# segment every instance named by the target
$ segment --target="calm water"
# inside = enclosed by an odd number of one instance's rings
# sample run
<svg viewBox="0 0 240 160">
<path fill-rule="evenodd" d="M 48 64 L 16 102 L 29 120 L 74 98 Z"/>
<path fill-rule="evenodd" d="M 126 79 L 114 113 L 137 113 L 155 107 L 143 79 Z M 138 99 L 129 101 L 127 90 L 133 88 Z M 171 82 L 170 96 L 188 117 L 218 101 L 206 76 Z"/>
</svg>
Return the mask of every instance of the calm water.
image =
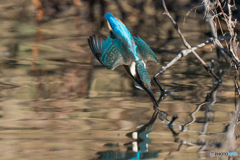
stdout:
<svg viewBox="0 0 240 160">
<path fill-rule="evenodd" d="M 87 38 L 94 33 L 108 34 L 106 22 L 101 30 L 99 19 L 100 5 L 96 3 L 94 13 L 95 21 L 91 22 L 87 19 L 88 13 L 87 1 L 83 1 L 81 7 L 81 16 L 76 15 L 74 6 L 63 3 L 61 12 L 57 14 L 48 5 L 43 20 L 40 24 L 36 24 L 35 19 L 36 14 L 34 5 L 30 1 L 4 0 L 0 2 L 1 11 L 0 18 L 1 22 L 0 29 L 0 92 L 0 158 L 6 160 L 46 159 L 57 160 L 76 159 L 85 160 L 102 159 L 106 160 L 119 159 L 210 159 L 210 151 L 218 152 L 222 151 L 226 152 L 231 151 L 231 147 L 240 154 L 239 143 L 226 129 L 229 123 L 233 118 L 232 114 L 235 109 L 235 94 L 233 78 L 234 72 L 226 63 L 217 61 L 215 50 L 210 51 L 210 45 L 196 52 L 209 64 L 214 60 L 214 71 L 222 76 L 223 83 L 218 85 L 192 54 L 184 57 L 158 78 L 171 94 L 159 104 L 161 113 L 157 118 L 151 129 L 141 130 L 137 127 L 146 123 L 151 119 L 153 112 L 153 105 L 145 92 L 135 88 L 132 79 L 125 71 L 123 67 L 119 67 L 113 71 L 108 70 L 101 66 L 93 55 L 87 43 Z M 184 47 L 181 42 L 168 19 L 162 16 L 162 9 L 154 10 L 154 4 L 150 3 L 145 7 L 144 22 L 139 23 L 138 14 L 140 14 L 136 8 L 130 8 L 128 16 L 124 22 L 131 32 L 137 34 L 153 48 L 160 61 L 160 65 L 148 62 L 147 69 L 151 77 L 163 66 L 176 56 Z M 203 20 L 203 15 L 197 14 L 195 19 L 194 14 L 190 14 L 183 26 L 183 19 L 186 13 L 194 4 L 184 7 L 189 1 L 183 1 L 179 22 L 181 28 L 188 42 L 193 46 L 210 38 L 204 34 L 209 32 L 208 26 Z M 107 1 L 108 5 L 106 10 L 120 17 L 116 2 Z M 160 95 L 159 89 L 152 79 L 152 89 L 157 99 Z M 172 127 L 166 126 L 174 115 L 179 115 Z M 158 15 L 158 22 L 154 20 L 154 15 Z M 215 156 L 211 159 L 228 158 Z M 236 134 L 240 133 L 237 126 Z M 132 7 L 129 3 L 126 7 Z"/>
</svg>

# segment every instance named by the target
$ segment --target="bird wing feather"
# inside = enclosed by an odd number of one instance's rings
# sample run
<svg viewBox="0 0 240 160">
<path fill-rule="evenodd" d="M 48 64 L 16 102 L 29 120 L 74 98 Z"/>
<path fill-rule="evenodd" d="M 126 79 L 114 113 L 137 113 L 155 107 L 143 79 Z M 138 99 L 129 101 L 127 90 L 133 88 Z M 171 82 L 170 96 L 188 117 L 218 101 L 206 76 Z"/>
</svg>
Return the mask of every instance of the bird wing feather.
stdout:
<svg viewBox="0 0 240 160">
<path fill-rule="evenodd" d="M 88 42 L 91 49 L 94 55 L 103 66 L 105 66 L 102 61 L 101 58 L 102 53 L 103 55 L 103 45 L 105 41 L 107 38 L 103 36 L 97 35 L 93 35 L 89 37 Z"/>
<path fill-rule="evenodd" d="M 114 41 L 109 37 L 107 38 L 102 36 L 96 35 L 92 35 L 94 36 L 90 36 L 88 40 L 89 44 L 90 47 L 93 53 L 100 63 L 108 69 L 113 70 L 120 65 L 121 65 L 125 64 L 122 56 L 114 43 Z"/>
<path fill-rule="evenodd" d="M 105 67 L 111 70 L 113 70 L 120 65 L 125 65 L 124 60 L 120 52 L 116 46 L 113 40 L 109 37 L 105 44 L 107 45 L 104 48 L 104 49 L 103 53 L 101 57 L 102 61 L 105 65 Z"/>
<path fill-rule="evenodd" d="M 135 42 L 135 43 L 137 46 L 137 52 L 140 57 L 146 62 L 147 61 L 152 61 L 158 64 L 159 64 L 158 58 L 157 57 L 150 47 L 139 37 L 133 36 L 133 38 Z"/>
</svg>

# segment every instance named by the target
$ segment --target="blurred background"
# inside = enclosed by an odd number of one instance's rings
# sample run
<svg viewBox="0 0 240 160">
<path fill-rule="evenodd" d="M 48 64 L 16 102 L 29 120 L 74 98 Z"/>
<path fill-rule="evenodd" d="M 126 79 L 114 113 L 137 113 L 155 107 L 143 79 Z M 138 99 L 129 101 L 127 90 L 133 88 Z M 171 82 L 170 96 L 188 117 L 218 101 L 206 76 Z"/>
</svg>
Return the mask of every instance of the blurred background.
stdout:
<svg viewBox="0 0 240 160">
<path fill-rule="evenodd" d="M 172 129 L 164 120 L 157 118 L 153 128 L 137 138 L 131 138 L 132 132 L 136 131 L 136 127 L 148 123 L 153 113 L 153 105 L 146 93 L 134 87 L 133 81 L 121 65 L 113 71 L 105 69 L 94 57 L 87 43 L 87 38 L 94 33 L 109 36 L 107 24 L 103 16 L 107 11 L 121 19 L 133 35 L 138 35 L 150 46 L 159 58 L 160 66 L 150 62 L 146 65 L 151 78 L 163 66 L 172 60 L 185 47 L 168 18 L 163 15 L 163 9 L 161 0 L 30 0 L 0 0 L 0 7 L 0 138 L 0 156 L 2 160 L 44 159 L 61 160 L 129 159 L 210 159 L 210 151 L 219 151 L 225 146 L 227 129 L 232 113 L 235 109 L 235 92 L 233 79 L 234 73 L 229 65 L 218 59 L 214 46 L 208 45 L 196 51 L 200 57 L 214 68 L 214 70 L 223 80 L 222 84 L 214 84 L 214 78 L 209 75 L 199 61 L 191 54 L 183 58 L 172 66 L 162 75 L 157 78 L 172 93 L 159 104 L 160 108 L 168 119 L 177 114 L 179 118 L 175 121 L 176 125 Z M 192 47 L 203 42 L 211 37 L 211 31 L 204 18 L 204 7 L 202 1 L 192 0 L 170 0 L 166 2 L 170 13 L 179 25 L 184 36 Z M 159 89 L 152 79 L 152 89 L 157 99 L 160 95 Z M 233 139 L 231 143 L 238 144 L 238 139 Z M 235 10 L 234 14 L 238 15 L 239 10 Z M 222 30 L 226 30 L 226 26 L 222 25 Z M 240 25 L 236 24 L 237 33 Z M 236 144 L 236 151 L 240 150 Z M 185 125 L 185 130 L 180 129 Z M 235 133 L 239 133 L 238 127 Z"/>
</svg>

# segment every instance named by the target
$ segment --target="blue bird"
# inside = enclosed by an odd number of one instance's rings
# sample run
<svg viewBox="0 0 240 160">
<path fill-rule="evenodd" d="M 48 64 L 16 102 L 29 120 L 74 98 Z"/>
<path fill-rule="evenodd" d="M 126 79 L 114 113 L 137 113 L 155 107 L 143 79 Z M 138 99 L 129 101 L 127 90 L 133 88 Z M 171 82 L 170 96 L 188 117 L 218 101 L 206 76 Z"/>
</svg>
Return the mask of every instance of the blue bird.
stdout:
<svg viewBox="0 0 240 160">
<path fill-rule="evenodd" d="M 89 37 L 88 42 L 91 49 L 93 53 L 100 63 L 108 69 L 113 70 L 120 65 L 124 65 L 126 70 L 131 76 L 135 82 L 135 86 L 138 88 L 146 91 L 151 99 L 154 105 L 154 109 L 158 108 L 158 104 L 152 92 L 151 87 L 151 80 L 149 75 L 146 69 L 146 61 L 152 61 L 159 64 L 158 59 L 154 52 L 151 49 L 140 37 L 136 36 L 132 36 L 126 26 L 117 18 L 115 18 L 111 13 L 106 13 L 105 18 L 107 21 L 110 32 L 110 36 L 106 37 L 98 35 L 94 35 Z"/>
</svg>

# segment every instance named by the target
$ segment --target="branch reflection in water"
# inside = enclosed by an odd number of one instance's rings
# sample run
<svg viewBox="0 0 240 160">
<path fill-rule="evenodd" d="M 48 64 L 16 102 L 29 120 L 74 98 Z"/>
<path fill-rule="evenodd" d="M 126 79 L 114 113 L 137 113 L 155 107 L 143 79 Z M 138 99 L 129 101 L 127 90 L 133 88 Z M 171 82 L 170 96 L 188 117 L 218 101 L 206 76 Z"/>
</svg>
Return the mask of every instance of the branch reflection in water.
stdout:
<svg viewBox="0 0 240 160">
<path fill-rule="evenodd" d="M 152 117 L 148 123 L 144 125 L 140 126 L 134 131 L 127 134 L 126 136 L 135 139 L 131 142 L 124 145 L 128 147 L 127 151 L 122 152 L 118 151 L 109 151 L 99 152 L 99 159 L 138 159 L 157 158 L 157 156 L 160 151 L 148 151 L 148 145 L 153 141 L 146 136 L 152 131 L 152 126 L 158 116 L 161 121 L 167 123 L 167 127 L 169 128 L 173 135 L 175 143 L 180 143 L 176 151 L 179 152 L 184 145 L 191 146 L 200 146 L 198 152 L 202 152 L 202 151 L 219 149 L 225 152 L 233 152 L 236 148 L 235 144 L 236 138 L 235 134 L 236 126 L 238 122 L 238 116 L 240 111 L 239 98 L 239 88 L 237 83 L 235 80 L 236 96 L 236 108 L 230 123 L 223 127 L 221 132 L 214 132 L 208 131 L 209 124 L 214 123 L 215 115 L 214 109 L 214 105 L 217 100 L 216 96 L 218 91 L 222 84 L 222 80 L 226 71 L 227 71 L 231 68 L 229 61 L 225 52 L 218 52 L 218 54 L 224 54 L 221 56 L 225 58 L 225 62 L 219 61 L 219 66 L 213 73 L 214 65 L 214 60 L 212 60 L 212 64 L 208 67 L 205 62 L 200 59 L 200 60 L 204 67 L 214 78 L 213 82 L 213 86 L 211 92 L 206 95 L 205 101 L 196 106 L 196 108 L 190 115 L 192 120 L 182 125 L 173 123 L 179 118 L 178 115 L 173 115 L 171 122 L 167 118 L 168 114 L 160 109 L 154 112 Z M 167 68 L 171 66 L 171 64 L 165 68 L 164 67 L 153 77 L 158 86 L 161 94 L 157 102 L 160 103 L 172 93 L 167 91 L 164 85 L 157 80 L 156 78 L 159 74 L 163 74 Z M 194 142 L 186 140 L 182 140 L 179 136 L 181 134 L 185 132 L 189 132 L 191 134 L 197 134 L 201 137 L 196 141 Z M 195 130 L 191 130 L 190 127 L 194 122 L 197 123 L 203 123 L 202 130 L 200 131 Z M 195 114 L 201 110 L 205 109 L 205 117 L 201 118 L 196 118 Z M 203 135 L 207 135 L 211 137 L 210 139 L 203 138 Z M 215 138 L 219 135 L 225 137 L 225 140 L 221 138 Z M 202 157 L 209 157 L 209 155 L 202 156 L 204 155 L 199 154 L 199 158 Z M 168 154 L 169 157 L 174 151 L 170 151 Z M 178 127 L 178 132 L 175 131 L 174 127 Z M 165 11 L 169 14 L 165 5 Z M 181 37 L 185 43 L 187 43 L 184 39 L 184 37 Z M 180 36 L 182 36 L 180 29 L 179 31 Z M 188 49 L 191 47 L 187 45 Z M 194 54 L 198 57 L 196 53 Z"/>
<path fill-rule="evenodd" d="M 183 146 L 199 146 L 198 152 L 215 150 L 213 148 L 221 148 L 225 142 L 218 137 L 216 137 L 217 135 L 224 136 L 229 136 L 229 132 L 232 132 L 235 128 L 238 121 L 233 121 L 223 127 L 221 132 L 214 132 L 208 131 L 209 124 L 214 123 L 215 115 L 214 110 L 214 105 L 217 100 L 217 92 L 222 85 L 222 81 L 214 81 L 212 89 L 206 96 L 205 101 L 196 106 L 196 109 L 190 113 L 191 120 L 183 125 L 173 123 L 179 118 L 178 115 L 174 115 L 171 120 L 171 121 L 167 119 L 168 113 L 164 111 L 160 110 L 153 113 L 152 117 L 149 122 L 141 126 L 137 127 L 136 130 L 126 134 L 126 136 L 134 140 L 130 142 L 123 145 L 127 147 L 126 151 L 116 151 L 110 150 L 99 152 L 97 153 L 100 155 L 98 159 L 144 159 L 157 158 L 158 154 L 162 150 L 156 151 L 148 148 L 149 144 L 153 141 L 149 137 L 152 131 L 152 127 L 157 117 L 163 122 L 164 122 L 171 132 L 174 138 L 174 143 L 179 143 L 179 146 L 176 151 L 170 151 L 168 154 L 169 157 L 173 152 L 179 152 Z M 223 62 L 220 62 L 217 64 L 219 67 L 215 69 L 217 76 L 222 80 L 226 71 L 228 71 L 230 67 L 230 63 L 227 61 Z M 178 136 L 187 131 L 190 134 L 197 134 L 200 136 L 198 140 L 194 142 L 182 139 Z M 165 89 L 163 89 L 159 98 L 158 103 L 160 103 L 172 93 L 166 90 L 163 84 L 159 84 Z M 191 125 L 195 123 L 203 123 L 202 129 L 201 131 L 193 130 L 191 129 Z M 196 118 L 196 113 L 205 109 L 205 117 L 200 118 Z M 203 136 L 204 135 L 212 136 L 212 138 L 205 139 Z M 207 157 L 210 155 L 203 155 L 199 154 L 200 157 Z M 239 112 L 238 107 L 236 107 L 236 112 Z M 213 63 L 212 61 L 212 66 L 216 66 Z M 229 126 L 233 126 L 230 130 Z M 177 127 L 177 131 L 175 131 Z"/>
</svg>

